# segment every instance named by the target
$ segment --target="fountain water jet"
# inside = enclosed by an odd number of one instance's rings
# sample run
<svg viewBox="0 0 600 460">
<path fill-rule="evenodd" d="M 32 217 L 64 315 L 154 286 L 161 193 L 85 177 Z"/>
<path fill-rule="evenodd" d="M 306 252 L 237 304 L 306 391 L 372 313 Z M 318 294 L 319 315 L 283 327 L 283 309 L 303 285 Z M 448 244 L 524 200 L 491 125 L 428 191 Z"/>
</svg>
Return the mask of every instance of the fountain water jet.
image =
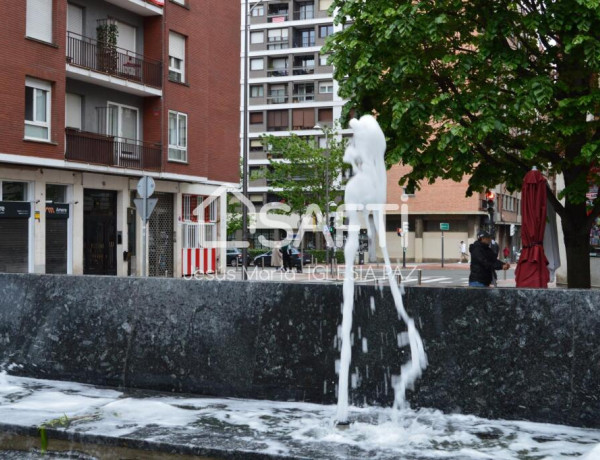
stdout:
<svg viewBox="0 0 600 460">
<path fill-rule="evenodd" d="M 401 367 L 401 375 L 394 383 L 394 408 L 403 410 L 406 406 L 405 395 L 406 388 L 411 388 L 427 366 L 427 359 L 421 338 L 414 324 L 413 319 L 409 317 L 403 305 L 401 293 L 392 270 L 386 244 L 385 236 L 384 211 L 387 189 L 386 185 L 387 179 L 384 156 L 386 147 L 385 136 L 375 118 L 370 115 L 364 115 L 360 120 L 352 119 L 349 123 L 355 134 L 344 155 L 344 162 L 352 165 L 354 175 L 346 185 L 345 196 L 345 203 L 349 221 L 348 234 L 344 252 L 346 265 L 343 292 L 342 343 L 338 390 L 337 425 L 348 425 L 348 381 L 351 352 L 350 338 L 354 300 L 354 261 L 358 248 L 358 233 L 360 228 L 359 211 L 361 211 L 366 222 L 370 248 L 374 246 L 375 236 L 384 255 L 385 267 L 398 316 L 407 324 L 411 359 Z"/>
</svg>

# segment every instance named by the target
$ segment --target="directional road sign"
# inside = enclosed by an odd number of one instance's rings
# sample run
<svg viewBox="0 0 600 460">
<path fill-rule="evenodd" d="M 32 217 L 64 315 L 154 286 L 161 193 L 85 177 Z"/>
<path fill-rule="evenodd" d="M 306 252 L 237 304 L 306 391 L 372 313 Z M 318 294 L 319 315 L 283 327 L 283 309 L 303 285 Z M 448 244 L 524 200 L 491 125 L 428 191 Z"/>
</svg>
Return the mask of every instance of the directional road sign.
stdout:
<svg viewBox="0 0 600 460">
<path fill-rule="evenodd" d="M 155 182 L 152 178 L 148 176 L 143 176 L 139 181 L 137 185 L 137 189 L 138 193 L 141 198 L 147 198 L 151 196 L 154 192 L 155 188 Z"/>
</svg>

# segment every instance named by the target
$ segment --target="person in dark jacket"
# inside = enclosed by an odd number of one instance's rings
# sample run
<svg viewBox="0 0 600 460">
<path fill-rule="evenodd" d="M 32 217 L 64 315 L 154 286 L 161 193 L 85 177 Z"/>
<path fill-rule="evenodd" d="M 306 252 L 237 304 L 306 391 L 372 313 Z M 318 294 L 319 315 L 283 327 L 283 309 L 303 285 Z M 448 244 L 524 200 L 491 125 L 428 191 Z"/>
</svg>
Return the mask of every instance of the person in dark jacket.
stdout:
<svg viewBox="0 0 600 460">
<path fill-rule="evenodd" d="M 474 287 L 488 287 L 494 279 L 495 271 L 501 269 L 506 270 L 510 268 L 510 264 L 504 263 L 498 259 L 497 254 L 491 249 L 490 244 L 492 239 L 490 234 L 485 231 L 480 231 L 477 236 L 477 241 L 470 245 L 469 249 L 471 256 L 471 260 L 469 282 L 469 286 Z"/>
</svg>

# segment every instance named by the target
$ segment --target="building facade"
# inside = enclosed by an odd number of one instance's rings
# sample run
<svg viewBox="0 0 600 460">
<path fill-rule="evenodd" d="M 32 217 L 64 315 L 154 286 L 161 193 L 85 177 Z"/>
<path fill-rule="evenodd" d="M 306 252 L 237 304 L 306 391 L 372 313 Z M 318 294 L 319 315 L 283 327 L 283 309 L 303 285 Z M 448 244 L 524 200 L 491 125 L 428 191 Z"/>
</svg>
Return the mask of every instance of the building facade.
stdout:
<svg viewBox="0 0 600 460">
<path fill-rule="evenodd" d="M 180 276 L 196 270 L 212 271 L 225 262 L 225 253 L 206 242 L 225 237 L 225 201 L 217 199 L 199 213 L 196 206 L 222 186 L 239 185 L 239 150 L 235 132 L 226 129 L 237 124 L 239 67 L 239 11 L 234 2 L 175 0 L 8 0 L 0 32 L 1 50 L 0 86 L 3 94 L 0 120 L 0 272 L 25 272 L 114 275 L 123 276 L 141 274 L 142 222 L 135 208 L 136 187 L 141 176 L 150 176 L 155 180 L 157 202 L 147 226 L 147 264 L 149 276 Z"/>
<path fill-rule="evenodd" d="M 269 165 L 268 153 L 262 145 L 260 137 L 264 135 L 287 136 L 293 133 L 299 136 L 316 138 L 323 148 L 326 140 L 322 129 L 332 127 L 335 120 L 339 119 L 344 102 L 337 94 L 337 83 L 333 79 L 333 68 L 327 64 L 327 55 L 320 53 L 326 38 L 334 32 L 333 19 L 328 12 L 333 0 L 271 0 L 265 1 L 247 0 L 250 13 L 248 20 L 249 28 L 249 44 L 247 56 L 243 52 L 241 65 L 244 69 L 244 60 L 249 59 L 248 92 L 249 171 L 251 176 L 257 171 Z M 258 210 L 263 204 L 279 200 L 276 191 L 269 186 L 267 179 L 263 178 L 249 182 L 249 198 Z M 273 229 L 261 228 L 259 222 L 256 233 L 252 237 L 252 245 L 258 245 L 258 235 L 273 239 Z M 297 229 L 297 216 L 285 221 Z M 242 19 L 245 14 L 246 0 L 241 0 Z M 306 238 L 313 239 L 314 235 L 310 231 Z M 244 32 L 242 27 L 242 41 Z"/>
</svg>

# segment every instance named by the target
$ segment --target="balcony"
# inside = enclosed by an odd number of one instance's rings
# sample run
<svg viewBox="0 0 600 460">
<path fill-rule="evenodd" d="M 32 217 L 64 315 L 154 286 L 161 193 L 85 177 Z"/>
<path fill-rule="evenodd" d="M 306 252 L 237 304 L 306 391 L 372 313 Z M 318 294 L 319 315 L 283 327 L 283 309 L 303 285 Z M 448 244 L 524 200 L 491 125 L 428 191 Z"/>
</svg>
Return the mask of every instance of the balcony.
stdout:
<svg viewBox="0 0 600 460">
<path fill-rule="evenodd" d="M 287 37 L 268 37 L 267 49 L 269 50 L 284 49 L 288 49 L 289 47 L 289 38 Z"/>
<path fill-rule="evenodd" d="M 163 14 L 164 0 L 105 0 L 108 2 L 139 15 L 144 16 L 155 16 Z"/>
<path fill-rule="evenodd" d="M 160 146 L 139 141 L 119 138 L 112 136 L 82 131 L 76 129 L 66 128 L 66 141 L 65 160 L 123 168 L 160 171 L 161 167 L 162 150 Z"/>
<path fill-rule="evenodd" d="M 67 33 L 67 65 L 88 70 L 120 79 L 125 83 L 131 83 L 132 93 L 142 95 L 160 95 L 163 93 L 155 91 L 162 89 L 162 62 L 149 59 L 128 50 L 108 45 L 102 42 L 70 32 Z M 74 70 L 73 78 L 85 80 L 85 76 Z M 110 80 L 104 86 L 121 89 Z M 151 87 L 149 91 L 144 87 Z M 103 84 L 97 81 L 95 83 Z"/>
<path fill-rule="evenodd" d="M 313 38 L 299 38 L 294 41 L 294 48 L 299 48 L 314 47 L 316 44 L 316 40 Z"/>
<path fill-rule="evenodd" d="M 310 66 L 303 66 L 293 67 L 293 75 L 305 75 L 314 74 L 315 68 L 314 64 Z"/>
<path fill-rule="evenodd" d="M 303 9 L 295 11 L 294 12 L 293 16 L 294 20 L 302 20 L 313 19 L 314 17 L 314 11 L 311 9 Z"/>
<path fill-rule="evenodd" d="M 287 10 L 285 11 L 275 12 L 267 14 L 267 22 L 272 23 L 282 23 L 288 21 L 288 14 Z"/>
<path fill-rule="evenodd" d="M 268 69 L 267 72 L 267 77 L 281 77 L 288 76 L 289 74 L 288 70 L 285 68 L 281 68 L 283 69 Z"/>
<path fill-rule="evenodd" d="M 293 94 L 292 97 L 292 102 L 294 103 L 298 103 L 314 101 L 314 94 Z"/>
<path fill-rule="evenodd" d="M 288 95 L 286 94 L 270 94 L 267 98 L 267 104 L 283 104 L 288 102 Z"/>
</svg>

